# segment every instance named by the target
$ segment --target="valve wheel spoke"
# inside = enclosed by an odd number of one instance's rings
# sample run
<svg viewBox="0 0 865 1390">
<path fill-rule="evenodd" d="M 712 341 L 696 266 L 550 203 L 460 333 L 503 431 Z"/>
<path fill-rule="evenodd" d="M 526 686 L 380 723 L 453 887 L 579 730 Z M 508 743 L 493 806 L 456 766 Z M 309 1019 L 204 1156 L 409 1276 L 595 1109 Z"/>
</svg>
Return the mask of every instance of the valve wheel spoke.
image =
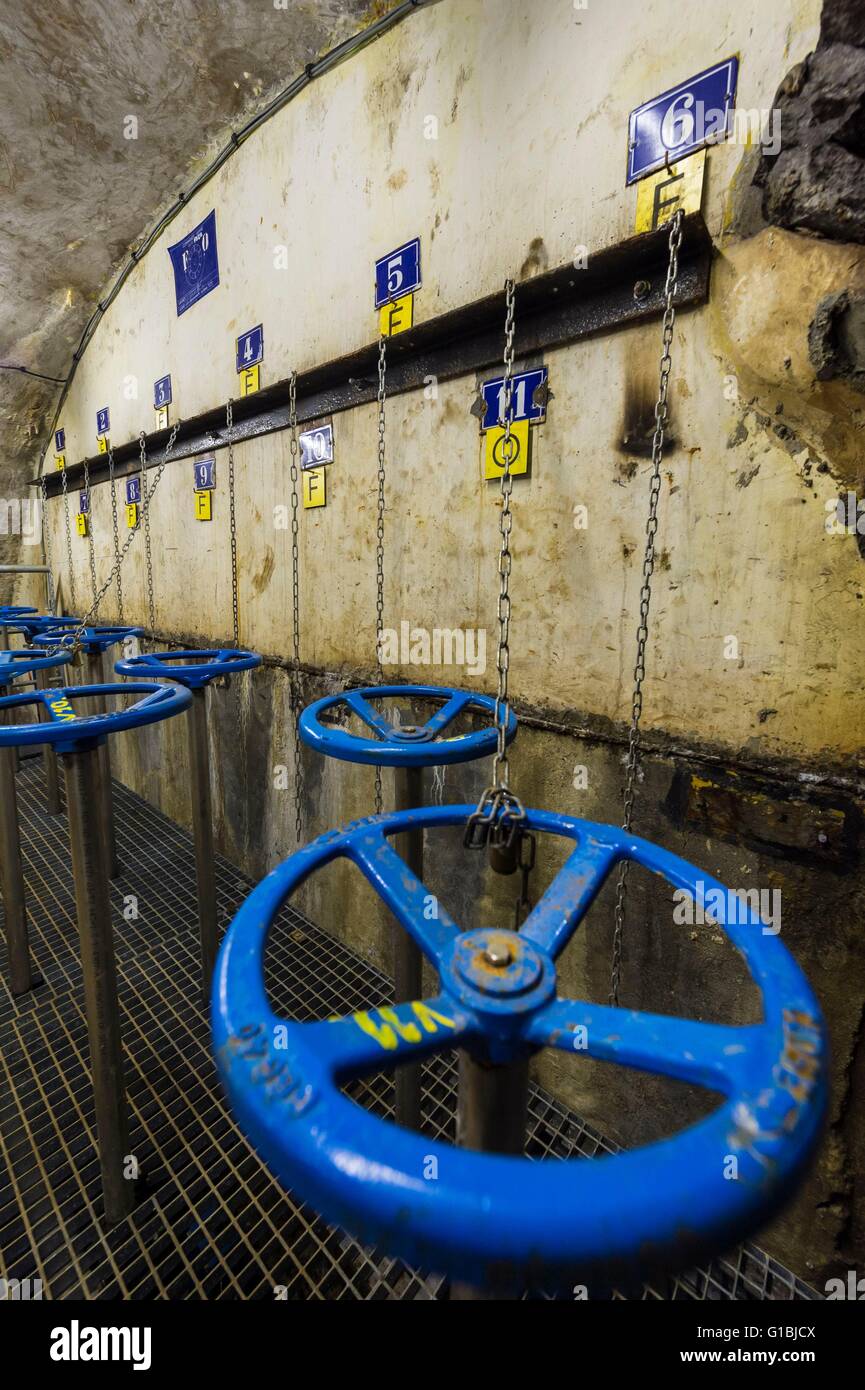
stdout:
<svg viewBox="0 0 865 1390">
<path fill-rule="evenodd" d="M 766 1051 L 766 1031 L 763 1025 L 729 1026 L 566 999 L 555 999 L 530 1018 L 523 1033 L 526 1040 L 535 1044 L 577 1054 L 688 1082 L 729 1095 L 746 1087 L 746 1078 Z"/>
<path fill-rule="evenodd" d="M 355 692 L 347 692 L 344 698 L 345 702 L 353 712 L 382 739 L 387 740 L 392 736 L 393 729 L 384 716 L 374 709 L 364 697 Z"/>
<path fill-rule="evenodd" d="M 380 829 L 372 826 L 365 835 L 352 837 L 342 852 L 359 866 L 374 889 L 430 961 L 437 965 L 452 946 L 461 929 L 439 902 L 388 842 Z"/>
<path fill-rule="evenodd" d="M 450 725 L 453 721 L 472 700 L 472 694 L 465 692 L 457 692 L 431 717 L 425 726 L 425 733 L 431 737 L 437 737 L 444 729 Z"/>
<path fill-rule="evenodd" d="M 568 942 L 606 880 L 613 866 L 621 856 L 621 846 L 603 842 L 591 834 L 586 834 L 524 922 L 520 932 L 555 958 Z"/>
</svg>

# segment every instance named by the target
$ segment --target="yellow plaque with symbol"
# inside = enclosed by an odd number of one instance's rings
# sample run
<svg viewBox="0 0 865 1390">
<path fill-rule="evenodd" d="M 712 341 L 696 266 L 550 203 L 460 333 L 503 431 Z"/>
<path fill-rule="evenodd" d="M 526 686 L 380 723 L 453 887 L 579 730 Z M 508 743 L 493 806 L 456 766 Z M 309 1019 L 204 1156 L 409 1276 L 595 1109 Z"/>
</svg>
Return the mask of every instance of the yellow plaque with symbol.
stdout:
<svg viewBox="0 0 865 1390">
<path fill-rule="evenodd" d="M 195 516 L 198 521 L 208 521 L 212 520 L 212 491 L 197 491 L 194 493 L 195 503 Z"/>
<path fill-rule="evenodd" d="M 510 464 L 509 471 L 511 475 L 524 474 L 528 471 L 530 441 L 529 420 L 520 420 L 512 423 L 510 429 Z M 487 430 L 484 436 L 485 442 L 485 479 L 499 479 L 504 472 L 507 461 L 505 453 L 505 428 L 496 426 Z"/>
<path fill-rule="evenodd" d="M 310 469 L 304 469 L 302 473 L 303 497 L 303 508 L 312 508 L 325 506 L 327 497 L 326 488 L 326 470 L 324 466 Z"/>
<path fill-rule="evenodd" d="M 167 404 L 162 406 L 156 407 L 156 428 L 159 429 L 167 428 L 169 424 L 169 407 Z"/>
<path fill-rule="evenodd" d="M 57 469 L 62 471 L 66 466 L 66 458 L 65 453 L 55 454 L 55 464 Z"/>
<path fill-rule="evenodd" d="M 108 436 L 97 436 L 98 453 L 103 454 L 109 452 L 110 444 Z"/>
<path fill-rule="evenodd" d="M 412 328 L 413 324 L 413 311 L 414 293 L 409 293 L 382 306 L 380 310 L 380 334 L 385 337 L 390 337 Z"/>
<path fill-rule="evenodd" d="M 239 373 L 240 383 L 240 393 L 241 397 L 245 397 L 255 393 L 259 390 L 260 384 L 260 364 L 255 364 L 247 368 L 245 368 Z"/>
<path fill-rule="evenodd" d="M 700 211 L 704 180 L 706 153 L 705 149 L 640 181 L 637 190 L 635 230 L 638 234 L 655 230 L 669 220 L 680 209 L 687 215 Z"/>
<path fill-rule="evenodd" d="M 138 513 L 138 504 L 134 502 L 127 504 L 125 508 L 127 529 L 131 529 L 137 527 L 139 518 Z"/>
<path fill-rule="evenodd" d="M 76 514 L 76 529 L 78 534 L 83 537 L 88 536 L 88 517 L 86 513 L 80 512 Z"/>
</svg>

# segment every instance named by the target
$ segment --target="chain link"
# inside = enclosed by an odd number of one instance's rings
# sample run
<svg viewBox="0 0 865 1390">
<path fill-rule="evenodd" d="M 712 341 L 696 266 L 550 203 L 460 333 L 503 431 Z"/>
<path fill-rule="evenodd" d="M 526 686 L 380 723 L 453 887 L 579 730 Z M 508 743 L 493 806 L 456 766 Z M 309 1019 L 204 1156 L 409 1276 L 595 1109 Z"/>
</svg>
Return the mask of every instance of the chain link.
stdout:
<svg viewBox="0 0 865 1390">
<path fill-rule="evenodd" d="M 498 424 L 505 429 L 502 444 L 503 468 L 500 483 L 500 547 L 497 566 L 499 589 L 497 604 L 498 631 L 497 670 L 497 690 L 494 715 L 497 732 L 497 746 L 493 764 L 491 785 L 484 791 L 476 809 L 468 819 L 464 838 L 466 846 L 479 848 L 488 843 L 491 833 L 508 854 L 519 851 L 517 828 L 525 818 L 525 811 L 518 797 L 510 790 L 507 748 L 507 728 L 510 716 L 509 695 L 509 631 L 511 615 L 510 582 L 512 563 L 510 544 L 513 518 L 511 508 L 513 478 L 511 472 L 512 454 L 513 394 L 515 320 L 515 282 L 509 278 L 505 284 L 505 340 L 502 391 L 502 413 Z"/>
<path fill-rule="evenodd" d="M 84 492 L 86 496 L 88 509 L 87 518 L 87 529 L 89 560 L 89 565 L 91 580 L 92 597 L 95 601 L 97 590 L 97 583 L 92 521 L 92 503 L 90 491 L 89 465 L 85 457 L 84 464 Z"/>
<path fill-rule="evenodd" d="M 62 468 L 62 490 L 64 502 L 64 512 L 68 567 L 69 573 L 69 603 L 73 614 L 77 606 L 76 588 L 74 567 L 71 538 L 71 527 L 69 511 L 68 484 L 65 461 Z"/>
<path fill-rule="evenodd" d="M 386 425 L 386 338 L 383 334 L 380 339 L 378 365 L 378 443 L 376 557 L 376 660 L 379 685 L 383 683 L 382 647 L 384 608 L 384 544 Z M 381 767 L 377 767 L 375 775 L 375 802 L 376 814 L 382 814 L 383 804 Z"/>
<path fill-rule="evenodd" d="M 151 635 L 155 633 L 156 624 L 149 514 L 149 498 L 146 475 L 147 462 L 146 453 L 146 437 L 143 429 L 139 434 L 140 462 L 140 485 L 142 512 L 141 520 L 144 526 L 146 578 L 149 630 Z"/>
<path fill-rule="evenodd" d="M 658 394 L 654 412 L 655 426 L 652 442 L 652 468 L 640 604 L 631 716 L 628 744 L 622 827 L 627 832 L 631 827 L 639 765 L 640 743 L 640 724 L 643 702 L 642 687 L 645 676 L 645 660 L 653 574 L 655 563 L 655 540 L 658 527 L 658 509 L 661 486 L 661 469 L 668 410 L 667 396 L 671 366 L 671 349 L 675 319 L 674 299 L 678 280 L 678 257 L 682 240 L 683 211 L 679 209 L 671 220 L 669 235 L 669 257 L 666 281 Z M 614 914 L 615 918 L 609 1003 L 618 1006 L 621 971 L 622 947 L 629 867 L 630 860 L 621 861 L 617 881 Z"/>
<path fill-rule="evenodd" d="M 54 646 L 50 650 L 52 654 L 70 650 L 74 653 L 79 649 L 82 635 L 97 613 L 103 597 L 114 580 L 137 533 L 136 528 L 130 530 L 107 578 L 99 590 L 89 610 L 77 624 L 71 640 Z M 147 510 L 160 481 L 168 461 L 168 457 L 176 439 L 180 424 L 179 420 L 173 428 L 167 442 L 163 456 L 157 468 L 155 477 L 146 501 L 142 492 L 142 519 L 146 520 Z"/>
<path fill-rule="evenodd" d="M 115 482 L 115 467 L 113 455 L 113 449 L 109 447 L 108 455 L 109 483 L 111 498 L 113 538 L 113 547 L 117 586 L 118 621 L 121 625 L 125 622 L 122 583 L 119 565 L 117 563 L 120 551 L 119 538 L 118 509 Z"/>
<path fill-rule="evenodd" d="M 233 442 L 233 400 L 229 397 L 226 410 L 226 420 L 228 439 L 229 503 L 230 529 L 233 645 L 239 647 L 239 627 L 236 514 L 235 497 L 235 472 Z"/>
<path fill-rule="evenodd" d="M 512 564 L 510 541 L 512 526 L 511 498 L 513 483 L 511 472 L 511 434 L 512 422 L 515 316 L 515 281 L 508 279 L 505 286 L 506 306 L 504 369 L 502 389 L 504 437 L 503 442 L 503 468 L 500 486 L 501 490 L 499 576 L 499 594 L 497 608 L 499 635 L 497 658 L 498 685 L 495 708 L 495 718 L 497 729 L 497 748 L 493 764 L 493 786 L 507 790 L 509 783 L 509 763 L 507 755 L 506 733 L 509 714 L 508 691 L 509 663 L 509 629 L 511 613 L 509 586 Z"/>
<path fill-rule="evenodd" d="M 299 561 L 298 535 L 299 531 L 298 449 L 296 395 L 296 372 L 292 371 L 289 388 L 290 420 L 290 474 L 292 490 L 291 499 L 292 514 L 291 521 L 293 636 L 293 666 L 291 688 L 294 723 L 294 757 L 295 777 L 294 792 L 296 845 L 300 845 L 302 840 L 304 787 L 302 749 L 300 734 L 300 720 L 302 704 L 300 665 Z"/>
<path fill-rule="evenodd" d="M 56 593 L 53 570 L 52 549 L 48 522 L 47 493 L 47 480 L 44 468 L 44 457 L 39 481 L 41 504 L 41 530 L 43 546 L 43 558 L 48 570 L 48 582 L 47 586 L 50 612 L 53 616 L 56 611 Z"/>
</svg>

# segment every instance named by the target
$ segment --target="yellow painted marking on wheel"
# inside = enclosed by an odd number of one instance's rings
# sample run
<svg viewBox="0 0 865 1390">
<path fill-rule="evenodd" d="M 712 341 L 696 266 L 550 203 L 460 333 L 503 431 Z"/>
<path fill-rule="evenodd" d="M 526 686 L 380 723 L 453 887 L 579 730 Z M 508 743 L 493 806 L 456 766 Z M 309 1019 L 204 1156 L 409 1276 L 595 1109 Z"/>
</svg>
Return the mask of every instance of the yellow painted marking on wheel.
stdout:
<svg viewBox="0 0 865 1390">
<path fill-rule="evenodd" d="M 73 721 L 77 718 L 67 697 L 62 697 L 49 701 L 49 707 L 57 719 L 66 722 Z"/>
<path fill-rule="evenodd" d="M 392 1051 L 398 1047 L 398 1034 L 404 1041 L 414 1044 L 422 1042 L 422 1034 L 416 1023 L 400 1017 L 394 1009 L 386 1007 L 375 1010 L 383 1022 L 377 1022 L 367 1010 L 352 1014 L 353 1020 L 364 1033 L 378 1043 L 383 1050 Z M 437 1034 L 440 1026 L 455 1030 L 456 1022 L 416 1000 L 409 1006 L 427 1034 Z"/>
<path fill-rule="evenodd" d="M 438 1031 L 436 1024 L 455 1030 L 456 1022 L 433 1010 L 421 1002 L 412 1002 L 412 1009 L 426 1032 L 431 1033 Z"/>
</svg>

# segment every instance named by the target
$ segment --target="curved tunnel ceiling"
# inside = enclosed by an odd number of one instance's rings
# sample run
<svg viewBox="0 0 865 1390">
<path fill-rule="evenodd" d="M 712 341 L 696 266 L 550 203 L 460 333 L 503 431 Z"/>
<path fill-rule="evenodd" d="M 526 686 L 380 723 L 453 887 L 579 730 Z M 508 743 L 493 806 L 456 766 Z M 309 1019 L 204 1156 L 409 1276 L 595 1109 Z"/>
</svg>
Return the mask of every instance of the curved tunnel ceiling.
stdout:
<svg viewBox="0 0 865 1390">
<path fill-rule="evenodd" d="M 0 14 L 0 361 L 64 379 L 85 325 L 129 252 L 160 214 L 209 162 L 233 129 L 261 109 L 309 63 L 392 8 L 394 4 L 352 0 L 62 0 L 45 7 L 28 0 Z M 32 476 L 61 386 L 16 372 L 0 371 L 0 493 L 26 495 L 25 480 Z M 0 535 L 0 552 L 16 538 Z"/>
</svg>

